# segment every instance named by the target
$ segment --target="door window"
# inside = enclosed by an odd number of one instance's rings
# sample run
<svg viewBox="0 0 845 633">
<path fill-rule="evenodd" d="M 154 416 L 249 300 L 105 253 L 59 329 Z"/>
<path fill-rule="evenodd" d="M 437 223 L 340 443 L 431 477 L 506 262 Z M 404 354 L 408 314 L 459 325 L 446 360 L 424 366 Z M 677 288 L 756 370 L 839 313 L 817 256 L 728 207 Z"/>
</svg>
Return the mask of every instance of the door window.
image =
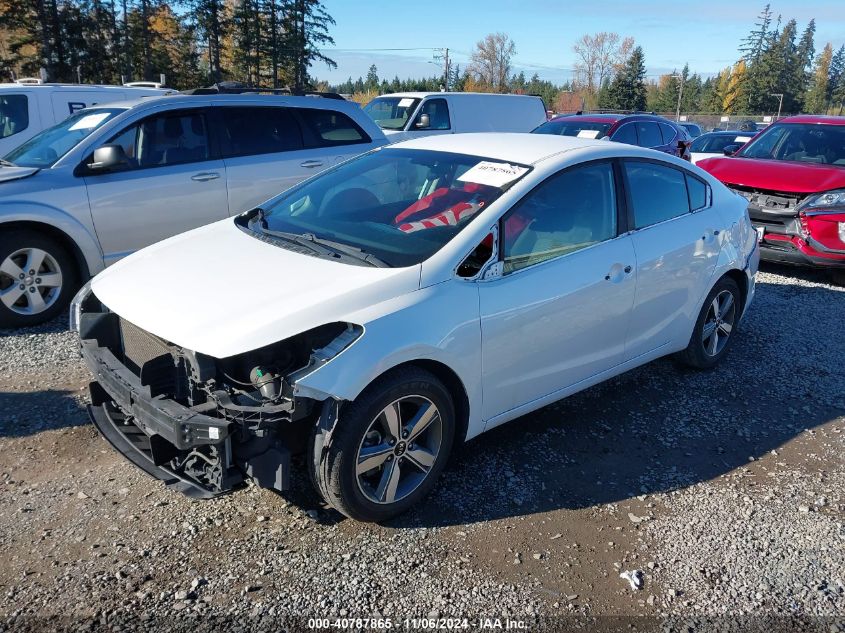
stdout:
<svg viewBox="0 0 845 633">
<path fill-rule="evenodd" d="M 276 107 L 221 107 L 223 122 L 223 136 L 225 143 L 224 157 L 229 157 L 255 155 L 299 150 L 303 148 L 302 132 L 299 125 L 288 108 Z"/>
<path fill-rule="evenodd" d="M 424 102 L 419 113 L 416 118 L 413 129 L 417 129 L 416 126 L 423 114 L 429 115 L 429 126 L 424 129 L 431 130 L 449 130 L 451 127 L 448 106 L 446 100 L 441 98 L 434 98 Z"/>
<path fill-rule="evenodd" d="M 319 147 L 338 146 L 361 143 L 368 143 L 372 140 L 352 119 L 343 113 L 325 109 L 317 109 L 303 108 L 297 110 L 306 126 L 306 130 L 309 134 L 306 140 L 306 146 L 313 147 Z"/>
<path fill-rule="evenodd" d="M 147 168 L 195 162 L 207 160 L 210 156 L 205 117 L 199 112 L 166 113 L 149 118 L 132 127 L 128 128 L 112 139 L 110 143 L 122 145 L 129 160 L 129 168 Z"/>
<path fill-rule="evenodd" d="M 612 163 L 602 162 L 569 169 L 547 180 L 526 196 L 517 207 L 503 218 L 503 243 L 504 272 L 508 273 L 585 248 L 596 243 L 615 237 L 617 233 L 617 207 Z"/>
<path fill-rule="evenodd" d="M 635 228 L 639 229 L 683 215 L 691 211 L 685 176 L 681 170 L 649 162 L 625 161 L 625 168 L 629 193 L 633 208 L 634 222 Z"/>
<path fill-rule="evenodd" d="M 0 97 L 0 139 L 9 137 L 26 129 L 29 125 L 28 106 L 28 100 L 26 95 L 21 95 L 7 94 Z"/>
<path fill-rule="evenodd" d="M 663 139 L 657 123 L 650 121 L 641 121 L 636 123 L 637 131 L 639 139 L 639 145 L 648 148 L 657 147 L 663 144 Z"/>
<path fill-rule="evenodd" d="M 638 144 L 636 129 L 635 125 L 632 123 L 621 126 L 612 136 L 612 140 L 617 142 L 635 145 Z"/>
</svg>

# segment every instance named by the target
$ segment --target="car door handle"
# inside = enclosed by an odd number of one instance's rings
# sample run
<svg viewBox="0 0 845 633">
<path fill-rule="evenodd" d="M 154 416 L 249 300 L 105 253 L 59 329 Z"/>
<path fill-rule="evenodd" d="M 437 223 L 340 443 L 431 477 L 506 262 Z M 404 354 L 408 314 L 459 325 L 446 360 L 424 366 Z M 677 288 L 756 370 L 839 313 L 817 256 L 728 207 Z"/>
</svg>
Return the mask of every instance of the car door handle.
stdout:
<svg viewBox="0 0 845 633">
<path fill-rule="evenodd" d="M 630 274 L 633 269 L 631 265 L 624 266 L 620 263 L 616 263 L 611 266 L 611 268 L 604 278 L 607 281 L 611 281 L 615 283 L 619 283 L 624 279 L 624 275 Z"/>
<path fill-rule="evenodd" d="M 319 160 L 307 160 L 299 164 L 301 167 L 308 168 L 314 168 L 322 166 L 323 162 Z"/>
<path fill-rule="evenodd" d="M 216 172 L 204 172 L 193 175 L 191 178 L 194 181 L 203 182 L 218 179 L 220 176 L 220 174 Z"/>
</svg>

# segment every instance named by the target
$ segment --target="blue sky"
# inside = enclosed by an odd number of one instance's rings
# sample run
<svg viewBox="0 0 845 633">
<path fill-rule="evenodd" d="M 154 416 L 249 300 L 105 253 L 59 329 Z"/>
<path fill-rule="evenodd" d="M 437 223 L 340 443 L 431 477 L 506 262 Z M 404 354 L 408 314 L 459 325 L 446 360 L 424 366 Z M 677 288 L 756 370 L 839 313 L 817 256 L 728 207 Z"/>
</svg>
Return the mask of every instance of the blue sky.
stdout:
<svg viewBox="0 0 845 633">
<path fill-rule="evenodd" d="M 596 0 L 592 1 L 538 0 L 324 0 L 324 6 L 338 23 L 332 30 L 336 47 L 325 52 L 338 63 L 338 69 L 330 70 L 318 63 L 310 69 L 313 76 L 335 83 L 365 75 L 370 64 L 376 64 L 381 78 L 430 76 L 438 72 L 438 67 L 430 63 L 436 47 L 448 47 L 457 64 L 465 66 L 474 44 L 489 32 L 504 31 L 516 42 L 515 68 L 559 83 L 570 77 L 574 58 L 571 45 L 583 34 L 607 31 L 633 36 L 645 51 L 648 75 L 656 76 L 689 63 L 691 70 L 705 75 L 714 74 L 737 59 L 740 40 L 748 33 L 766 0 Z M 797 19 L 800 33 L 810 18 L 816 17 L 816 47 L 819 51 L 828 40 L 837 48 L 845 42 L 845 0 L 771 0 L 773 14 Z M 423 49 L 389 51 L 372 49 Z"/>
</svg>

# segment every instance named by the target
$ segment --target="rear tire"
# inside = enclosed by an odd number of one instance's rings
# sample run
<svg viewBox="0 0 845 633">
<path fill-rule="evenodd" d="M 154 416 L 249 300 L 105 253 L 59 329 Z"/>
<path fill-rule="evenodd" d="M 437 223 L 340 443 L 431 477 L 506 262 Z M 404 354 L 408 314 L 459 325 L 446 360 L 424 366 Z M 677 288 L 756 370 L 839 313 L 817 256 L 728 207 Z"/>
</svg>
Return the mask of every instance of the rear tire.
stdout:
<svg viewBox="0 0 845 633">
<path fill-rule="evenodd" d="M 679 360 L 686 365 L 699 369 L 709 369 L 715 366 L 727 353 L 734 340 L 742 311 L 742 295 L 736 282 L 728 277 L 722 277 L 711 290 L 703 304 L 687 348 L 679 354 Z"/>
<path fill-rule="evenodd" d="M 65 247 L 53 238 L 33 230 L 21 229 L 2 232 L 0 236 L 0 328 L 13 328 L 37 325 L 53 318 L 66 309 L 79 284 L 79 276 L 75 260 Z"/>
<path fill-rule="evenodd" d="M 845 286 L 845 270 L 830 270 L 830 277 L 833 284 L 841 286 Z"/>
<path fill-rule="evenodd" d="M 448 391 L 433 374 L 420 368 L 406 367 L 393 371 L 378 379 L 342 409 L 323 465 L 310 464 L 312 479 L 318 491 L 331 506 L 348 517 L 361 521 L 380 522 L 399 515 L 418 503 L 431 491 L 447 462 L 453 445 L 456 425 L 453 401 Z"/>
</svg>

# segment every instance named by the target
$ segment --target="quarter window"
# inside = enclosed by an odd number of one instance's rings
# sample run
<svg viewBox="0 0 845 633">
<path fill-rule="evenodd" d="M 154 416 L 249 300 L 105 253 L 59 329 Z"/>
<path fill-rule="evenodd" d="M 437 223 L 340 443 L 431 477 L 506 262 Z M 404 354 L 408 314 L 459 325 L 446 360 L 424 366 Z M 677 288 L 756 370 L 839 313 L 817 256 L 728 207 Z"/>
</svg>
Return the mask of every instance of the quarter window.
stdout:
<svg viewBox="0 0 845 633">
<path fill-rule="evenodd" d="M 203 161 L 210 157 L 205 116 L 199 112 L 181 112 L 164 114 L 148 118 L 137 125 L 127 128 L 109 142 L 123 146 L 131 168 L 147 168 Z"/>
<path fill-rule="evenodd" d="M 663 144 L 667 145 L 675 141 L 677 135 L 677 131 L 670 125 L 665 123 L 660 123 L 659 126 L 662 134 Z"/>
<path fill-rule="evenodd" d="M 303 148 L 302 132 L 299 125 L 288 108 L 276 107 L 221 107 L 223 118 L 223 133 L 226 144 L 225 157 L 256 155 L 298 150 Z"/>
<path fill-rule="evenodd" d="M 697 178 L 688 174 L 685 174 L 686 182 L 688 191 L 690 208 L 693 211 L 700 209 L 707 206 L 707 185 Z"/>
<path fill-rule="evenodd" d="M 18 95 L 8 94 L 0 97 L 0 139 L 9 137 L 26 129 L 29 125 L 28 106 L 28 100 L 26 95 Z"/>
<path fill-rule="evenodd" d="M 503 218 L 503 236 L 504 273 L 511 272 L 579 250 L 617 236 L 617 208 L 612 164 L 604 162 L 591 164 L 567 170 L 547 180 L 526 196 L 517 207 Z"/>
<path fill-rule="evenodd" d="M 345 114 L 327 109 L 310 109 L 297 109 L 312 138 L 306 142 L 306 146 L 338 146 L 361 143 L 367 143 L 372 141 L 361 128 Z"/>
<path fill-rule="evenodd" d="M 629 194 L 632 202 L 635 228 L 639 229 L 683 215 L 691 211 L 684 172 L 677 169 L 648 162 L 626 161 L 625 165 Z"/>
<path fill-rule="evenodd" d="M 641 121 L 636 123 L 640 146 L 648 148 L 661 146 L 663 142 L 659 127 L 656 123 L 649 121 Z"/>
<path fill-rule="evenodd" d="M 448 107 L 446 100 L 441 98 L 430 99 L 424 102 L 414 124 L 419 122 L 422 115 L 426 113 L 429 117 L 429 126 L 425 129 L 432 130 L 449 130 L 451 126 Z"/>
</svg>

